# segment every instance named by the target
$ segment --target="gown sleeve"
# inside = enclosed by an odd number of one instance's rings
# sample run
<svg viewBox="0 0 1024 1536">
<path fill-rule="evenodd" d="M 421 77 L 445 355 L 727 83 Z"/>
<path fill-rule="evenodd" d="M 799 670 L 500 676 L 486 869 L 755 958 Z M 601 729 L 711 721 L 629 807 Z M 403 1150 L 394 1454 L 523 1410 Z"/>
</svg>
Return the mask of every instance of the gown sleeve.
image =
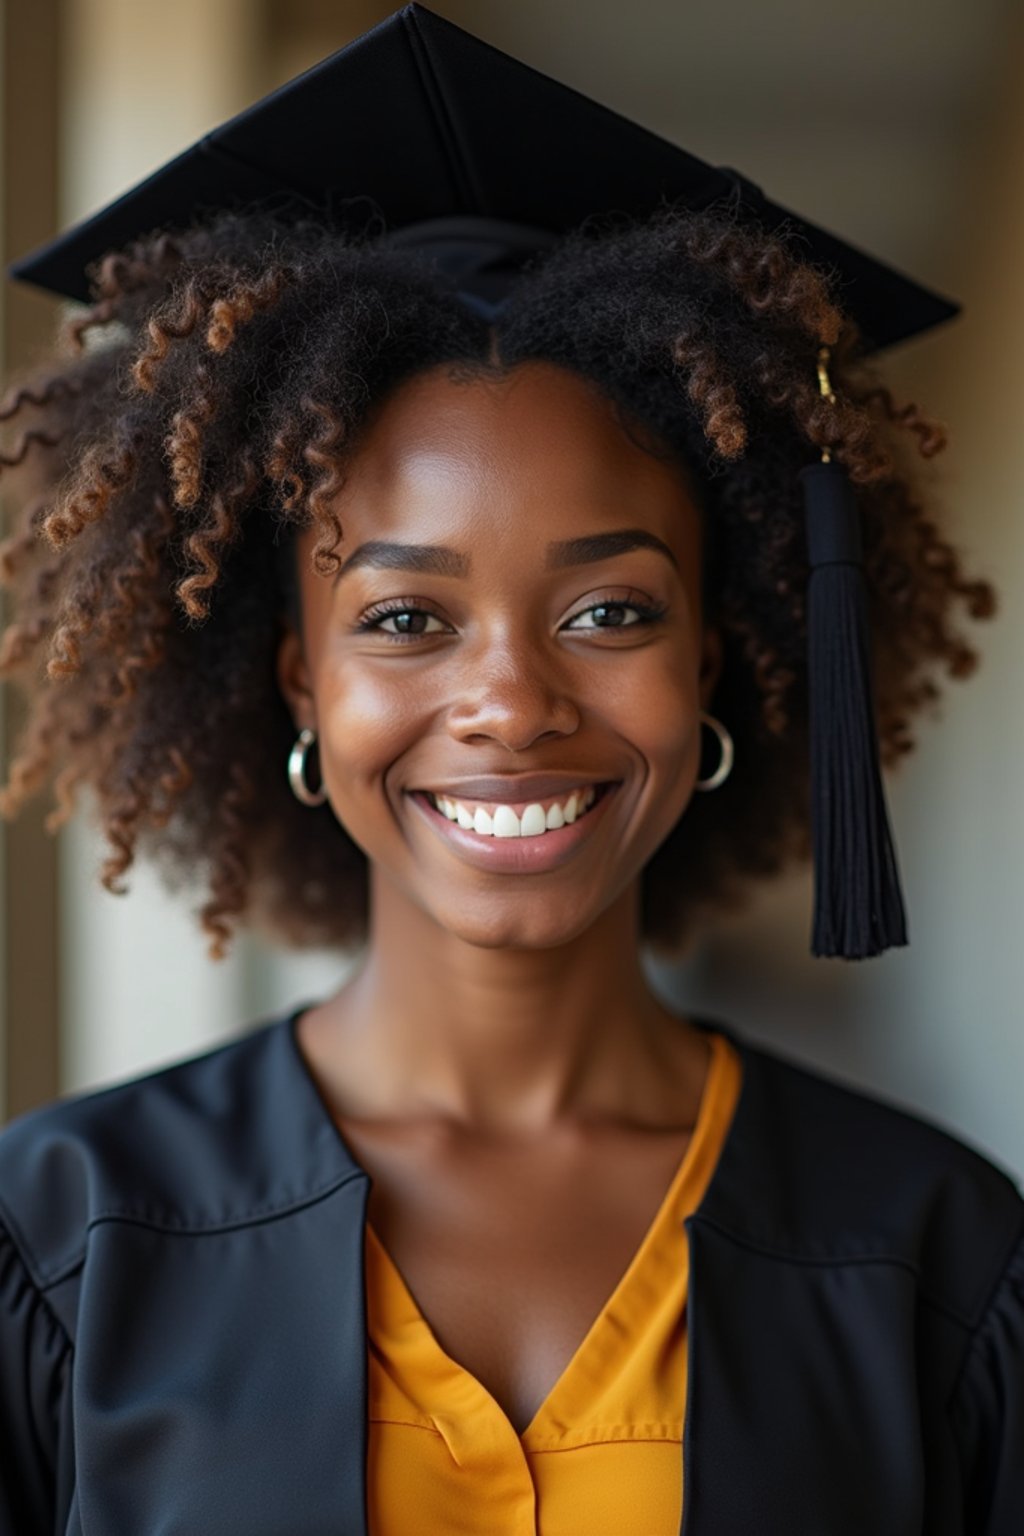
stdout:
<svg viewBox="0 0 1024 1536">
<path fill-rule="evenodd" d="M 67 1334 L 30 1277 L 20 1253 L 6 1229 L 0 1223 L 0 1536 L 55 1536 L 59 1486 L 64 1480 L 60 1463 L 60 1428 L 70 1404 L 72 1347 Z"/>
<path fill-rule="evenodd" d="M 966 1495 L 964 1536 L 1005 1536 L 1024 1531 L 1024 1234 L 1013 1249 L 972 1338 L 953 1400 L 953 1421 L 963 1460 Z"/>
</svg>

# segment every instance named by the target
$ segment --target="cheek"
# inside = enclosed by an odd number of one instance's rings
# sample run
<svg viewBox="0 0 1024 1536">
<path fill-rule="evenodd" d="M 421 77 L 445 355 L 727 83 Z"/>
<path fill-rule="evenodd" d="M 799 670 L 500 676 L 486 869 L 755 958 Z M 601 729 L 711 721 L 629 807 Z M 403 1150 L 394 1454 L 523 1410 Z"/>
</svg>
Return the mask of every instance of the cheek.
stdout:
<svg viewBox="0 0 1024 1536">
<path fill-rule="evenodd" d="M 608 672 L 594 698 L 595 711 L 647 764 L 651 772 L 663 779 L 666 774 L 674 776 L 692 760 L 699 707 L 699 681 L 691 653 L 673 652 L 667 647 L 653 647 L 633 657 L 634 665 Z"/>
<path fill-rule="evenodd" d="M 350 661 L 332 677 L 318 707 L 321 733 L 326 739 L 322 760 L 333 802 L 340 809 L 363 789 L 373 787 L 378 794 L 380 782 L 393 763 L 421 739 L 429 718 L 423 687 L 417 687 L 411 675 L 402 679 L 397 668 L 367 669 Z"/>
<path fill-rule="evenodd" d="M 632 676 L 606 691 L 602 707 L 603 720 L 625 743 L 636 762 L 640 784 L 628 816 L 633 828 L 629 847 L 635 873 L 641 871 L 689 808 L 700 769 L 701 738 L 699 677 L 693 653 L 687 649 L 671 654 L 667 648 L 653 647 L 644 655 L 644 665 L 630 669 Z"/>
</svg>

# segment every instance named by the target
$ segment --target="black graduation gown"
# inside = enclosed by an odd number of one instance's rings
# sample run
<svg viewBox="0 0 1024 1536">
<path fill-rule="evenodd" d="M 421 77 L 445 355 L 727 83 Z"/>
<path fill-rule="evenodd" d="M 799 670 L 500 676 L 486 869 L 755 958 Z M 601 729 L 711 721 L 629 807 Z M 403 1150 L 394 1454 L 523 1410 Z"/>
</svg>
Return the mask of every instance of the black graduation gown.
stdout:
<svg viewBox="0 0 1024 1536">
<path fill-rule="evenodd" d="M 264 1020 L 243 1038 L 129 1082 L 54 1103 L 16 1119 L 0 1136 L 0 1534 L 9 1536 L 366 1536 L 367 1359 L 362 1260 L 368 1177 L 344 1145 L 299 1054 L 292 1028 L 298 1009 Z M 1014 1536 L 1024 1534 L 1024 1198 L 1007 1172 L 931 1123 L 750 1041 L 731 1026 L 698 1020 L 727 1034 L 743 1057 L 742 1092 L 719 1163 L 699 1208 L 690 1218 L 689 1389 L 685 1424 L 683 1536 Z"/>
</svg>

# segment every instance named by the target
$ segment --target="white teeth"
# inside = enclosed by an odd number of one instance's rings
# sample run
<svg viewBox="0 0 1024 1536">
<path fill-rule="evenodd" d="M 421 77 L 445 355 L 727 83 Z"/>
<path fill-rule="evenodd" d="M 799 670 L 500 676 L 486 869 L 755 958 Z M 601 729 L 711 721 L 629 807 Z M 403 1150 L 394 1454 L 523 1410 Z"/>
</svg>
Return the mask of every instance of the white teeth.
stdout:
<svg viewBox="0 0 1024 1536">
<path fill-rule="evenodd" d="M 532 803 L 526 806 L 520 818 L 511 806 L 498 804 L 492 814 L 481 807 L 471 810 L 449 796 L 431 796 L 436 806 L 447 819 L 457 822 L 459 826 L 483 836 L 508 837 L 533 837 L 571 824 L 591 806 L 596 796 L 596 786 L 591 785 L 582 790 L 572 792 L 563 805 L 555 803 L 545 812 L 541 803 Z"/>
<path fill-rule="evenodd" d="M 519 816 L 510 807 L 503 805 L 498 805 L 495 810 L 493 817 L 493 836 L 498 837 L 521 837 L 521 828 Z"/>
<path fill-rule="evenodd" d="M 544 810 L 540 804 L 535 803 L 526 807 L 521 818 L 521 835 L 525 837 L 538 835 L 544 832 L 549 824 L 546 819 Z M 553 806 L 552 811 L 556 810 Z"/>
</svg>

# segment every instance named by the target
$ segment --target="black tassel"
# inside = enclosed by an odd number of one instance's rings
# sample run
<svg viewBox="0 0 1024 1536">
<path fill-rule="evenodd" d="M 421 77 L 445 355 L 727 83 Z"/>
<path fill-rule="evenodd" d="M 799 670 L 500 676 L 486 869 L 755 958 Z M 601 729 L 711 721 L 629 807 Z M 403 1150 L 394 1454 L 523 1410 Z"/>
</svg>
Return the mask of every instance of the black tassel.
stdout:
<svg viewBox="0 0 1024 1536">
<path fill-rule="evenodd" d="M 852 487 L 842 467 L 832 460 L 807 465 L 799 474 L 803 487 L 810 573 L 807 602 L 812 816 L 815 891 L 812 954 L 860 959 L 907 942 L 905 916 L 882 780 L 871 673 L 871 654 L 860 517 Z"/>
</svg>

